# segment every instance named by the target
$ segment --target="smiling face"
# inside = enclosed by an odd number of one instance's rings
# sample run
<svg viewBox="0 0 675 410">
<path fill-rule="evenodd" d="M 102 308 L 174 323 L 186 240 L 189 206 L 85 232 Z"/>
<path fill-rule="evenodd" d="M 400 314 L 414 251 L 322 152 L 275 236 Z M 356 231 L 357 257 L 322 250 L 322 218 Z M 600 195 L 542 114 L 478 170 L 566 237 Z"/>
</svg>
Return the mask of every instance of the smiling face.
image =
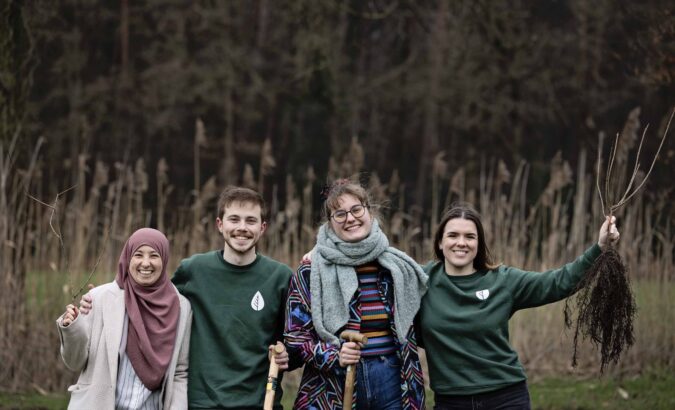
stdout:
<svg viewBox="0 0 675 410">
<path fill-rule="evenodd" d="M 224 208 L 222 218 L 216 219 L 218 229 L 223 236 L 225 242 L 224 251 L 224 257 L 228 262 L 237 264 L 248 263 L 252 262 L 255 258 L 255 247 L 266 228 L 266 223 L 262 221 L 262 214 L 260 205 L 249 202 L 243 202 L 235 201 Z"/>
<path fill-rule="evenodd" d="M 350 194 L 344 194 L 338 197 L 339 208 L 335 209 L 331 209 L 331 215 L 340 210 L 347 212 L 346 219 L 342 222 L 338 222 L 332 217 L 330 217 L 330 225 L 332 229 L 340 239 L 346 242 L 357 242 L 362 240 L 369 235 L 372 227 L 372 216 L 369 209 L 366 207 L 362 215 L 358 218 L 353 215 L 352 208 L 356 205 L 363 205 L 361 201 L 355 196 Z"/>
<path fill-rule="evenodd" d="M 132 255 L 129 266 L 129 273 L 132 279 L 138 284 L 142 286 L 151 286 L 160 278 L 163 268 L 163 262 L 159 253 L 154 249 L 146 244 L 138 248 Z"/>
<path fill-rule="evenodd" d="M 446 273 L 450 275 L 467 275 L 474 272 L 473 262 L 476 257 L 478 248 L 479 240 L 476 225 L 473 221 L 461 218 L 453 218 L 448 221 L 445 226 L 438 247 L 443 254 Z"/>
</svg>

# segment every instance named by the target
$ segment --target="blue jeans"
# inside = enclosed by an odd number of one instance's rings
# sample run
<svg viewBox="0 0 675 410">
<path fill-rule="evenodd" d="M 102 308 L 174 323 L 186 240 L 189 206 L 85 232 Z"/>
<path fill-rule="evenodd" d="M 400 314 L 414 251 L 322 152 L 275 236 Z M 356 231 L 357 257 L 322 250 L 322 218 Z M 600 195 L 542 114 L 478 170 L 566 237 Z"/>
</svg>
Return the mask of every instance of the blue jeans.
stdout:
<svg viewBox="0 0 675 410">
<path fill-rule="evenodd" d="M 393 353 L 385 356 L 362 357 L 357 368 L 356 393 L 356 410 L 400 410 L 402 399 L 400 373 L 400 360 L 397 354 Z"/>
<path fill-rule="evenodd" d="M 472 395 L 436 395 L 434 410 L 530 410 L 530 397 L 526 382 L 524 381 L 495 391 Z"/>
</svg>

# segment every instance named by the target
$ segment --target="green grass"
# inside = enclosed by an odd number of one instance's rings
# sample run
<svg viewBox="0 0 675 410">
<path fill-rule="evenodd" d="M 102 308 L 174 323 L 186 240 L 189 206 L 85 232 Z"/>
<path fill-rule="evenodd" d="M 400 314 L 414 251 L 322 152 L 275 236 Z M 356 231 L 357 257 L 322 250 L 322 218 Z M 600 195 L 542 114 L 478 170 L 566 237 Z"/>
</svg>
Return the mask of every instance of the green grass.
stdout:
<svg viewBox="0 0 675 410">
<path fill-rule="evenodd" d="M 27 393 L 15 394 L 0 392 L 0 409 L 7 410 L 11 409 L 32 410 L 59 410 L 66 409 L 68 402 L 68 397 L 66 394 L 52 395 L 46 395 L 48 396 Z"/>
<path fill-rule="evenodd" d="M 651 370 L 642 375 L 619 380 L 606 378 L 578 381 L 571 379 L 547 379 L 537 383 L 533 383 L 531 387 L 531 395 L 533 407 L 537 409 L 583 410 L 598 409 L 675 409 L 675 396 L 672 391 L 675 384 L 675 373 L 672 369 L 659 371 Z"/>
<path fill-rule="evenodd" d="M 620 380 L 607 377 L 581 380 L 573 377 L 547 378 L 529 384 L 534 409 L 675 409 L 675 369 L 667 369 L 659 371 L 645 371 L 639 376 L 627 376 Z M 636 366 L 630 373 L 636 372 L 652 363 L 672 363 L 673 324 L 675 320 L 675 286 L 672 281 L 663 282 L 647 280 L 636 280 L 633 284 L 639 309 L 636 327 L 638 342 L 632 349 L 643 348 L 634 359 Z M 74 274 L 70 280 L 67 275 L 57 272 L 30 272 L 26 279 L 26 289 L 29 313 L 46 326 L 53 326 L 53 319 L 59 315 L 70 300 L 71 289 L 67 286 L 78 288 L 85 280 L 88 272 Z M 53 410 L 66 408 L 68 399 L 66 394 L 45 396 L 34 394 L 8 394 L 0 392 L 0 409 L 38 409 Z M 285 409 L 291 409 L 296 390 L 293 386 L 285 385 L 283 404 Z M 93 282 L 100 285 L 111 280 L 113 274 L 97 272 Z M 426 408 L 433 409 L 433 395 L 429 393 Z M 544 307 L 530 313 L 544 313 Z M 554 306 L 555 314 L 559 315 L 560 308 Z M 622 397 L 622 392 L 628 393 L 627 400 Z M 534 372 L 529 372 L 530 376 L 536 379 Z M 285 377 L 284 382 L 294 380 Z M 298 374 L 295 378 L 297 384 Z"/>
<path fill-rule="evenodd" d="M 675 372 L 672 368 L 661 370 L 650 370 L 639 376 L 619 380 L 607 377 L 587 380 L 579 380 L 571 377 L 565 378 L 552 378 L 530 383 L 530 391 L 533 409 L 546 410 L 584 410 L 607 409 L 647 409 L 654 410 L 675 408 L 675 395 L 672 390 L 675 385 Z M 0 409 L 42 410 L 56 410 L 65 409 L 67 405 L 67 394 L 46 396 L 26 394 L 16 394 L 0 393 Z M 288 390 L 284 396 L 283 404 L 285 409 L 291 409 L 295 393 Z M 426 408 L 433 409 L 433 398 L 430 393 Z"/>
<path fill-rule="evenodd" d="M 675 371 L 669 370 L 649 370 L 642 375 L 619 380 L 607 377 L 582 380 L 573 377 L 557 378 L 550 378 L 528 383 L 531 397 L 532 408 L 536 410 L 562 410 L 633 409 L 666 410 L 675 409 L 675 396 L 672 391 L 675 384 Z M 428 391 L 427 408 L 433 409 L 433 393 Z"/>
</svg>

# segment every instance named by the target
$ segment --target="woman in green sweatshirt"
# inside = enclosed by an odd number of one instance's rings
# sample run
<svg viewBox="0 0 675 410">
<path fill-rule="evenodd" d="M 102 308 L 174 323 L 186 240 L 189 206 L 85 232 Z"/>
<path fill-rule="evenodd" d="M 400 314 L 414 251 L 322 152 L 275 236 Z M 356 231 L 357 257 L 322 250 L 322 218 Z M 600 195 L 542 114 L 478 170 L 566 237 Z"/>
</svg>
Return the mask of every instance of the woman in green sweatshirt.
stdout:
<svg viewBox="0 0 675 410">
<path fill-rule="evenodd" d="M 435 394 L 435 409 L 530 409 L 530 401 L 524 369 L 509 341 L 508 321 L 517 310 L 548 304 L 562 299 L 573 293 L 577 284 L 604 247 L 618 241 L 619 235 L 613 219 L 605 221 L 600 230 L 598 241 L 574 261 L 560 268 L 541 273 L 524 271 L 519 269 L 494 263 L 486 243 L 484 231 L 479 214 L 468 206 L 455 206 L 445 213 L 435 235 L 434 248 L 438 261 L 424 266 L 429 275 L 429 289 L 422 302 L 419 319 L 420 345 L 426 349 L 431 387 Z"/>
</svg>

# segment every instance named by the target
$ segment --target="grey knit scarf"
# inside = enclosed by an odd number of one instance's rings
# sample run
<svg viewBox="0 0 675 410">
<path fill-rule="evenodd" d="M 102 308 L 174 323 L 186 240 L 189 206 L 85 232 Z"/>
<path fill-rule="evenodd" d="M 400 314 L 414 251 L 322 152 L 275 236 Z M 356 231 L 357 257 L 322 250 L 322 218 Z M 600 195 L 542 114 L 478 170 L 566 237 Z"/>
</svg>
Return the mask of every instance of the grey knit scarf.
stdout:
<svg viewBox="0 0 675 410">
<path fill-rule="evenodd" d="M 409 329 L 420 306 L 420 301 L 427 289 L 428 277 L 417 263 L 403 252 L 390 246 L 387 238 L 380 228 L 378 222 L 374 218 L 370 235 L 357 243 L 346 242 L 340 239 L 325 222 L 318 231 L 316 248 L 312 251 L 310 283 L 313 325 L 322 340 L 339 345 L 339 339 L 334 335 L 349 321 L 349 303 L 358 287 L 358 279 L 354 267 L 377 260 L 379 264 L 391 272 L 394 285 L 394 300 L 395 308 L 394 321 L 398 338 L 402 344 L 405 340 Z"/>
</svg>

